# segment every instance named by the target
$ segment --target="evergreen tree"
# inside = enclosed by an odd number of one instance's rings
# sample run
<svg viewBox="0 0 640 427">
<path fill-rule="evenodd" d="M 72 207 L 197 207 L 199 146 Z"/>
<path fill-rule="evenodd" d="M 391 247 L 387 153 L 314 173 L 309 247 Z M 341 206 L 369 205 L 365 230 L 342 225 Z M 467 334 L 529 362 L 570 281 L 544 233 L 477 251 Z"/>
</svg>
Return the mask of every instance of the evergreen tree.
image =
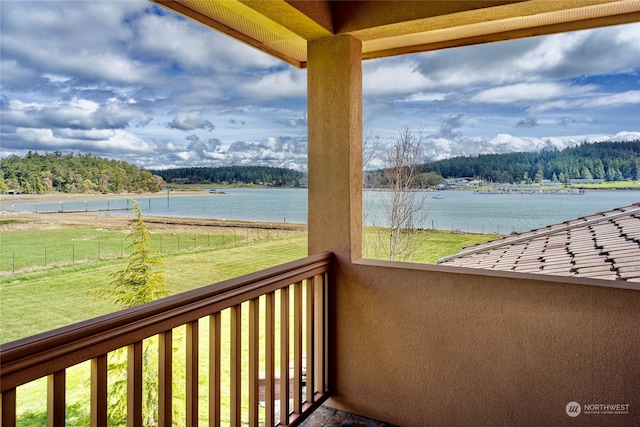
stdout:
<svg viewBox="0 0 640 427">
<path fill-rule="evenodd" d="M 112 273 L 112 288 L 99 290 L 97 294 L 111 299 L 122 308 L 134 307 L 169 295 L 169 291 L 166 288 L 163 272 L 155 271 L 154 267 L 164 262 L 158 255 L 158 251 L 152 249 L 150 235 L 143 220 L 139 202 L 134 200 L 133 211 L 136 217 L 130 224 L 131 233 L 126 237 L 132 241 L 129 246 L 130 252 L 127 265 L 124 269 Z"/>
<path fill-rule="evenodd" d="M 139 202 L 135 201 L 132 209 L 136 217 L 130 224 L 131 233 L 126 237 L 131 240 L 129 247 L 131 251 L 125 268 L 111 274 L 112 280 L 112 288 L 102 288 L 94 291 L 94 296 L 110 298 L 121 308 L 130 308 L 170 295 L 165 285 L 165 279 L 163 273 L 153 268 L 164 261 L 158 257 L 158 251 L 152 250 L 150 235 L 143 220 Z M 109 374 L 112 378 L 112 392 L 109 397 L 109 408 L 111 420 L 117 424 L 126 422 L 126 399 L 122 397 L 127 393 L 127 358 L 123 348 L 110 355 Z M 158 378 L 156 366 L 150 361 L 157 360 L 157 347 L 152 346 L 146 339 L 143 344 L 143 376 L 145 397 L 143 401 L 143 419 L 144 425 L 150 426 L 154 425 L 157 418 L 157 408 L 153 402 L 157 402 Z"/>
</svg>

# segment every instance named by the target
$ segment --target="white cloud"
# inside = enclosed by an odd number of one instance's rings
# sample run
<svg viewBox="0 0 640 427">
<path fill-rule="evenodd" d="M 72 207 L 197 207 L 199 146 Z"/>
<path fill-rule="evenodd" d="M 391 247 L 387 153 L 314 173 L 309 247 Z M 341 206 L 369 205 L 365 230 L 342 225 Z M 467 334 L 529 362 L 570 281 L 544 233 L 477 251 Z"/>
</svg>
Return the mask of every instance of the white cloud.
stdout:
<svg viewBox="0 0 640 427">
<path fill-rule="evenodd" d="M 447 98 L 448 94 L 435 92 L 433 93 L 423 92 L 419 92 L 410 95 L 399 102 L 405 102 L 409 103 L 416 102 L 425 102 L 442 101 Z"/>
<path fill-rule="evenodd" d="M 237 43 L 230 43 L 228 38 L 205 27 L 187 20 L 179 19 L 174 14 L 162 15 L 149 14 L 141 16 L 138 27 L 138 38 L 134 41 L 134 45 L 139 52 L 145 55 L 151 55 L 164 61 L 175 62 L 185 69 L 214 70 L 225 72 L 231 72 L 239 68 L 267 68 L 280 66 L 280 62 L 274 58 L 256 50 Z"/>
<path fill-rule="evenodd" d="M 564 97 L 568 97 L 593 91 L 597 88 L 593 85 L 575 86 L 570 86 L 560 83 L 548 82 L 550 83 L 522 83 L 511 85 L 492 88 L 480 92 L 473 96 L 470 101 L 476 103 L 499 104 L 517 104 L 522 102 L 537 101 L 542 101 Z"/>
<path fill-rule="evenodd" d="M 307 73 L 144 0 L 112 1 L 1 1 L 2 5 L 0 79 L 0 133 L 3 155 L 36 150 L 89 152 L 130 161 L 143 166 L 186 166 L 234 164 L 261 164 L 305 168 L 307 148 L 306 117 Z M 638 130 L 640 55 L 640 23 L 630 25 L 368 61 L 363 62 L 363 116 L 371 131 L 385 141 L 393 139 L 404 124 L 425 130 L 433 158 L 542 146 L 603 138 L 631 138 Z M 576 136 L 569 133 L 588 125 L 589 134 Z"/>
<path fill-rule="evenodd" d="M 196 111 L 192 112 L 180 112 L 176 115 L 172 121 L 167 124 L 168 127 L 185 131 L 189 131 L 197 129 L 206 129 L 209 131 L 215 130 L 215 125 L 210 121 L 202 117 L 200 111 Z"/>
<path fill-rule="evenodd" d="M 248 98 L 253 98 L 254 100 L 277 99 L 302 98 L 306 96 L 307 87 L 306 82 L 306 73 L 301 70 L 296 70 L 292 68 L 261 75 L 254 81 L 247 82 L 237 89 L 239 93 Z"/>
<path fill-rule="evenodd" d="M 435 86 L 434 82 L 423 74 L 416 68 L 416 64 L 411 60 L 400 60 L 394 59 L 387 62 L 380 62 L 374 66 L 367 66 L 363 67 L 365 71 L 363 78 L 363 93 L 368 96 L 376 96 L 394 94 L 406 94 L 414 92 L 418 92 Z"/>
</svg>

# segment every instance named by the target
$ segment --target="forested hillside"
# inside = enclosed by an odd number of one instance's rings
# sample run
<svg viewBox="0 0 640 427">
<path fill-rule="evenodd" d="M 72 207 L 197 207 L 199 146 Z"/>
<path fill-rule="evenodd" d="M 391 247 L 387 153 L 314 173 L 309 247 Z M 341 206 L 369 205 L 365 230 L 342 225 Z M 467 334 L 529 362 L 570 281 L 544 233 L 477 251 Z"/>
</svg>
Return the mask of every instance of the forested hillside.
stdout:
<svg viewBox="0 0 640 427">
<path fill-rule="evenodd" d="M 473 157 L 459 157 L 428 163 L 421 166 L 420 172 L 434 172 L 444 177 L 479 177 L 486 181 L 506 183 L 518 183 L 524 181 L 538 182 L 543 179 L 565 182 L 571 179 L 603 179 L 607 181 L 636 180 L 640 179 L 640 140 L 626 142 L 611 142 L 583 143 L 577 146 L 558 150 L 535 152 L 525 152 L 502 154 L 490 154 Z"/>
<path fill-rule="evenodd" d="M 261 166 L 229 166 L 227 167 L 203 167 L 177 168 L 153 171 L 153 173 L 161 177 L 168 182 L 178 182 L 200 184 L 238 183 L 238 182 L 259 184 L 262 183 L 268 183 L 277 186 L 300 186 L 300 180 L 304 178 L 304 173 L 290 169 Z"/>
<path fill-rule="evenodd" d="M 25 157 L 11 156 L 0 160 L 0 193 L 14 192 L 29 194 L 44 194 L 52 192 L 83 193 L 153 192 L 159 191 L 161 187 L 161 179 L 148 171 L 126 162 L 96 157 L 91 154 L 63 154 L 59 152 L 49 153 L 42 155 L 35 152 L 29 152 Z"/>
</svg>

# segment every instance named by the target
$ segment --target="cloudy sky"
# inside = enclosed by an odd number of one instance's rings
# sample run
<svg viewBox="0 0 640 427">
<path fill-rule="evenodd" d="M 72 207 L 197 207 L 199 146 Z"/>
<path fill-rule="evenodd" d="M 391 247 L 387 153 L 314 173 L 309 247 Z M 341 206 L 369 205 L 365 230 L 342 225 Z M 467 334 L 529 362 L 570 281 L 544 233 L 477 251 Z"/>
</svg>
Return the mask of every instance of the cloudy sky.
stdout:
<svg viewBox="0 0 640 427">
<path fill-rule="evenodd" d="M 98 156 L 120 159 L 148 168 L 253 164 L 307 169 L 306 73 L 143 0 L 117 1 L 22 1 L 0 0 L 0 133 L 0 157 L 32 151 L 90 152 Z M 616 27 L 370 61 L 363 63 L 364 120 L 366 136 L 380 148 L 394 139 L 405 125 L 422 132 L 427 160 L 462 155 L 560 148 L 584 141 L 640 139 L 640 23 Z"/>
</svg>

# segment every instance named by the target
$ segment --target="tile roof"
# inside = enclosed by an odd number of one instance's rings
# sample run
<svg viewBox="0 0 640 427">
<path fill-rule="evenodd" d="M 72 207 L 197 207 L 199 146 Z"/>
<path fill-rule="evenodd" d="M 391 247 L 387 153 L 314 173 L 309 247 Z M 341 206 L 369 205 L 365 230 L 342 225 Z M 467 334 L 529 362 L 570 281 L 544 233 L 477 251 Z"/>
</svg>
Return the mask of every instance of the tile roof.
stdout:
<svg viewBox="0 0 640 427">
<path fill-rule="evenodd" d="M 510 235 L 503 238 L 464 248 L 460 253 L 440 259 L 437 264 L 443 265 L 530 273 L 593 278 L 634 282 L 640 282 L 640 202 L 632 205 L 521 233 Z"/>
</svg>

